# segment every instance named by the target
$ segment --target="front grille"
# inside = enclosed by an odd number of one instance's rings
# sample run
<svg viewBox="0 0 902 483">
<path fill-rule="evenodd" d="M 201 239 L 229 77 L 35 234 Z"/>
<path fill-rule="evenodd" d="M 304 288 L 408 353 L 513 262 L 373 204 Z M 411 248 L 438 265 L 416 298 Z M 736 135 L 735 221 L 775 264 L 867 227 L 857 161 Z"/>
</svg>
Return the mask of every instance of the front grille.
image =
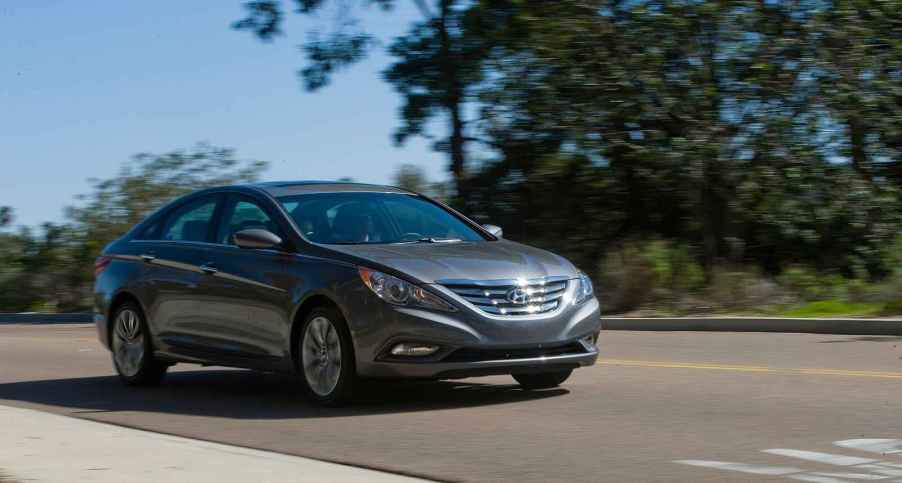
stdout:
<svg viewBox="0 0 902 483">
<path fill-rule="evenodd" d="M 474 362 L 497 361 L 550 357 L 566 355 L 575 355 L 587 353 L 586 349 L 578 342 L 574 342 L 566 345 L 554 347 L 540 347 L 505 349 L 490 349 L 462 348 L 455 351 L 444 358 L 441 362 Z"/>
<path fill-rule="evenodd" d="M 568 285 L 567 277 L 548 277 L 539 279 L 487 281 L 465 280 L 442 281 L 441 284 L 483 311 L 491 314 L 508 316 L 541 314 L 553 311 L 559 307 Z"/>
</svg>

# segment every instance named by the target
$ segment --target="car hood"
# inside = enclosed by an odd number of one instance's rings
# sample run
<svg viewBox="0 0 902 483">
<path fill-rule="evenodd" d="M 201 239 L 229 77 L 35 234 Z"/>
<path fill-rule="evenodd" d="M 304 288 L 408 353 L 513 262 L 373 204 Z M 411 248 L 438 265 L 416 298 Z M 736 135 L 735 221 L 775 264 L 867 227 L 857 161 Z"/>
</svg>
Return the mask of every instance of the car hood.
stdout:
<svg viewBox="0 0 902 483">
<path fill-rule="evenodd" d="M 528 279 L 550 276 L 564 276 L 572 278 L 577 276 L 576 268 L 564 258 L 547 251 L 506 240 L 499 241 L 378 245 L 333 245 L 328 248 L 359 258 L 363 263 L 370 262 L 387 267 L 414 278 L 423 283 L 436 283 L 441 280 L 459 279 L 480 280 L 490 280 L 523 278 Z"/>
</svg>

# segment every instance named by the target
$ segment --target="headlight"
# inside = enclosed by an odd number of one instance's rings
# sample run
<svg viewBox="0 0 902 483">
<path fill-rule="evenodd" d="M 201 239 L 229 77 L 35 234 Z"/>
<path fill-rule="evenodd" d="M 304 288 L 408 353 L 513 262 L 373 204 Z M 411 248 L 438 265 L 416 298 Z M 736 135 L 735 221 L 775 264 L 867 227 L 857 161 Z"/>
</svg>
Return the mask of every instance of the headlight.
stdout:
<svg viewBox="0 0 902 483">
<path fill-rule="evenodd" d="M 437 296 L 423 288 L 412 284 L 393 276 L 363 267 L 358 268 L 361 279 L 368 288 L 379 297 L 389 303 L 400 306 L 408 306 L 447 311 L 456 311 L 454 307 Z"/>
<path fill-rule="evenodd" d="M 591 280 L 584 272 L 579 272 L 578 279 L 577 289 L 574 301 L 574 304 L 579 304 L 587 300 L 593 296 L 594 292 L 594 288 Z"/>
</svg>

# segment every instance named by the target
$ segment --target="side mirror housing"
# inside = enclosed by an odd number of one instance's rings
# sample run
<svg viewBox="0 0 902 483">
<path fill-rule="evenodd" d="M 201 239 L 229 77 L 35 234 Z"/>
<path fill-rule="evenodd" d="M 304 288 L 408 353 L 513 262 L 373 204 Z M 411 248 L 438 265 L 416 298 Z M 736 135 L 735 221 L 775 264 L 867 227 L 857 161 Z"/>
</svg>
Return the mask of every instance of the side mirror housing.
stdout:
<svg viewBox="0 0 902 483">
<path fill-rule="evenodd" d="M 260 229 L 246 229 L 238 232 L 234 234 L 234 242 L 238 247 L 246 249 L 270 249 L 278 247 L 282 244 L 282 239 L 278 236 L 266 230 Z"/>
<path fill-rule="evenodd" d="M 494 225 L 488 224 L 483 225 L 484 229 L 494 236 L 498 238 L 502 238 L 503 236 L 503 231 L 501 227 Z"/>
</svg>

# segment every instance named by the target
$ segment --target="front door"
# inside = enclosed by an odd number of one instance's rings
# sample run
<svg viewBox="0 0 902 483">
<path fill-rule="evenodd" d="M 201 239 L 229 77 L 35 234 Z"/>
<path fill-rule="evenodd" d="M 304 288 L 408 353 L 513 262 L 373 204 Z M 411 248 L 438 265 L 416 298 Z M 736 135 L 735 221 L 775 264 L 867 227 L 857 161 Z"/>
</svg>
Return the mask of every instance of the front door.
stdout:
<svg viewBox="0 0 902 483">
<path fill-rule="evenodd" d="M 234 234 L 245 229 L 266 229 L 285 240 L 285 227 L 263 201 L 241 194 L 232 194 L 228 198 L 221 213 L 215 244 L 210 249 L 209 265 L 217 270 L 209 282 L 213 298 L 206 304 L 216 322 L 208 329 L 224 342 L 230 354 L 251 363 L 256 360 L 263 364 L 278 363 L 287 360 L 291 326 L 290 282 L 286 271 L 291 254 L 275 249 L 241 249 L 234 244 Z"/>
</svg>

